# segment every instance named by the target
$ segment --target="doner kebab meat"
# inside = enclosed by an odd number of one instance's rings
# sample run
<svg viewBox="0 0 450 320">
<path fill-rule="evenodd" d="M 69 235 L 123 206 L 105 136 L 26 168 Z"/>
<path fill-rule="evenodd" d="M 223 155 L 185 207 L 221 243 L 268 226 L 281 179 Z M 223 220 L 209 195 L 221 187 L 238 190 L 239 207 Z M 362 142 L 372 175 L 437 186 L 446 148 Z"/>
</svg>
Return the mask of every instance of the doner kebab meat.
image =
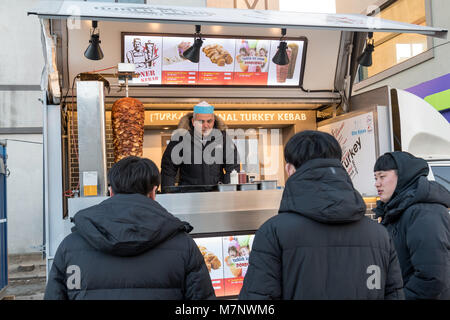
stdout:
<svg viewBox="0 0 450 320">
<path fill-rule="evenodd" d="M 142 157 L 143 153 L 144 125 L 145 116 L 144 105 L 138 100 L 134 98 L 126 97 L 118 100 L 113 104 L 111 116 L 112 118 L 112 126 L 114 150 L 114 163 L 128 156 L 137 156 Z"/>
</svg>

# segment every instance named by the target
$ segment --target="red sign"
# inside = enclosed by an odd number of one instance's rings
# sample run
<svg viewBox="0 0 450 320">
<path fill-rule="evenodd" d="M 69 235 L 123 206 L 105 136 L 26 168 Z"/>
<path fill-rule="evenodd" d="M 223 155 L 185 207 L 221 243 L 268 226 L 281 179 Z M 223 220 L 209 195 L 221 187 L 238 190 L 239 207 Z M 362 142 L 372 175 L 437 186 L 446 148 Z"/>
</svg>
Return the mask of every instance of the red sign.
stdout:
<svg viewBox="0 0 450 320">
<path fill-rule="evenodd" d="M 244 279 L 243 277 L 236 277 L 238 278 L 234 278 L 224 279 L 224 286 L 225 284 L 224 292 L 224 296 L 232 296 L 239 295 L 240 291 L 241 291 Z"/>
<path fill-rule="evenodd" d="M 162 71 L 162 84 L 197 84 L 198 80 L 197 81 L 198 74 L 197 72 L 189 71 Z"/>
<path fill-rule="evenodd" d="M 252 73 L 248 72 L 240 72 L 234 74 L 234 84 L 241 85 L 266 85 L 268 80 L 268 73 L 266 72 L 263 73 L 261 72 Z"/>
<path fill-rule="evenodd" d="M 207 85 L 226 85 L 233 84 L 233 72 L 199 72 L 198 84 Z"/>
</svg>

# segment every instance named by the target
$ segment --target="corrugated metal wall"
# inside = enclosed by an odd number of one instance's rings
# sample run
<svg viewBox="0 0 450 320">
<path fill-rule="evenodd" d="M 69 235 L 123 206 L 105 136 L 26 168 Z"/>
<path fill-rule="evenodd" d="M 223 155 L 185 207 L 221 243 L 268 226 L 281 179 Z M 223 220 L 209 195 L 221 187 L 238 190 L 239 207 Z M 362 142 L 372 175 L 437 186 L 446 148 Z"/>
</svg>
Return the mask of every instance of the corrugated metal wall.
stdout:
<svg viewBox="0 0 450 320">
<path fill-rule="evenodd" d="M 0 163 L 1 168 L 5 170 L 0 170 L 0 290 L 6 287 L 8 283 L 8 275 L 7 252 L 7 235 L 6 196 L 6 146 L 0 144 L 0 162 L 3 162 L 3 167 Z"/>
</svg>

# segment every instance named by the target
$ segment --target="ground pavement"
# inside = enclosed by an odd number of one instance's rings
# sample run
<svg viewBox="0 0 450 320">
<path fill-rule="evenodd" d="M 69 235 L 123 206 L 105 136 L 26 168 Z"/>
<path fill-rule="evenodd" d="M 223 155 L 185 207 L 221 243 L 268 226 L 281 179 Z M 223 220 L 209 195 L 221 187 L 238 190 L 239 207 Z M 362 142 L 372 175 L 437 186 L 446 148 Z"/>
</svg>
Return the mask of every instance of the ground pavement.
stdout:
<svg viewBox="0 0 450 320">
<path fill-rule="evenodd" d="M 46 266 L 45 259 L 43 259 L 41 254 L 28 254 L 26 255 L 10 255 L 8 258 L 8 279 L 9 283 L 5 290 L 2 293 L 3 298 L 6 298 L 18 300 L 43 300 L 46 282 Z"/>
</svg>

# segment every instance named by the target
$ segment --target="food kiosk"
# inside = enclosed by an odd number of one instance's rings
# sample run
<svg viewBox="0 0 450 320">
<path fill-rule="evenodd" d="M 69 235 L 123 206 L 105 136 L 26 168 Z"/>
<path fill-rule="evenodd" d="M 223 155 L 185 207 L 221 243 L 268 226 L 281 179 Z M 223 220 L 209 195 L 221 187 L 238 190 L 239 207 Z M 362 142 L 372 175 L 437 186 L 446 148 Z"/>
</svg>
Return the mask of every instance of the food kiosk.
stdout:
<svg viewBox="0 0 450 320">
<path fill-rule="evenodd" d="M 41 22 L 43 47 L 46 64 L 42 79 L 44 120 L 44 164 L 46 252 L 48 272 L 59 242 L 70 232 L 72 216 L 79 210 L 98 203 L 107 198 L 106 172 L 114 161 L 111 132 L 111 107 L 117 99 L 127 96 L 139 99 L 145 107 L 143 154 L 159 165 L 164 146 L 183 115 L 192 110 L 193 105 L 203 100 L 215 106 L 215 111 L 231 129 L 241 130 L 243 137 L 235 136 L 236 145 L 242 144 L 241 152 L 247 161 L 250 156 L 248 150 L 257 150 L 256 162 L 246 162 L 246 171 L 255 173 L 255 180 L 277 180 L 276 188 L 254 190 L 194 192 L 158 194 L 156 199 L 170 212 L 194 226 L 192 234 L 204 255 L 217 296 L 233 296 L 238 293 L 245 273 L 254 233 L 268 219 L 277 213 L 285 179 L 284 172 L 283 146 L 294 133 L 307 129 L 329 131 L 342 142 L 351 143 L 342 135 L 355 133 L 357 139 L 347 146 L 343 163 L 356 182 L 364 170 L 356 162 L 365 164 L 384 152 L 394 150 L 393 136 L 395 129 L 390 96 L 394 93 L 387 87 L 378 97 L 381 101 L 359 99 L 355 105 L 350 95 L 358 66 L 357 58 L 363 53 L 368 32 L 418 33 L 435 37 L 446 37 L 447 30 L 407 24 L 359 15 L 325 14 L 108 3 L 57 1 L 43 1 L 28 14 L 38 16 Z M 96 62 L 86 59 L 83 53 L 90 37 L 97 28 L 104 58 Z M 190 47 L 196 38 L 204 39 L 198 63 L 187 62 L 180 53 Z M 286 65 L 272 63 L 281 42 L 285 42 L 290 64 Z M 335 117 L 352 113 L 361 127 L 353 130 L 343 126 Z M 119 63 L 133 64 L 136 72 L 132 76 L 121 73 Z M 360 192 L 367 197 L 375 195 L 364 183 Z"/>
</svg>

